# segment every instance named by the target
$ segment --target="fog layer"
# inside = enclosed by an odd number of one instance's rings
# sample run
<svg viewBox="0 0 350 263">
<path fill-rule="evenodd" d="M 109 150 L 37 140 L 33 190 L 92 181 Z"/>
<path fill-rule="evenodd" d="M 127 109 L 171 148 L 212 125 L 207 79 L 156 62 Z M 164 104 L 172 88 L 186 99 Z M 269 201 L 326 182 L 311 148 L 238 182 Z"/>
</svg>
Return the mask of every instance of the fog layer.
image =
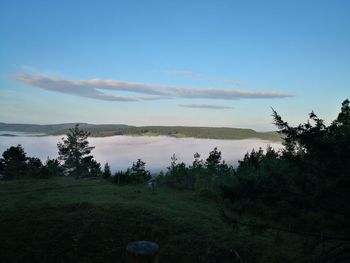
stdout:
<svg viewBox="0 0 350 263">
<path fill-rule="evenodd" d="M 166 167 L 170 165 L 170 159 L 174 152 L 179 162 L 183 161 L 187 164 L 192 164 L 194 153 L 198 152 L 205 161 L 210 151 L 217 147 L 222 153 L 223 159 L 229 164 L 236 165 L 238 160 L 241 160 L 246 152 L 261 147 L 264 149 L 269 145 L 276 149 L 280 148 L 282 144 L 256 139 L 234 140 L 219 140 L 207 139 L 185 138 L 176 138 L 163 136 L 151 137 L 144 136 L 140 137 L 128 136 L 111 136 L 113 137 L 93 138 L 89 138 L 90 144 L 96 148 L 91 152 L 97 161 L 103 165 L 106 161 L 110 164 L 112 171 L 124 170 L 131 166 L 133 162 L 140 158 L 146 162 L 146 168 L 153 172 L 157 172 L 161 170 L 165 171 Z M 2 154 L 8 147 L 20 144 L 23 146 L 28 156 L 38 157 L 44 162 L 48 157 L 55 158 L 58 156 L 57 143 L 61 140 L 62 136 L 30 136 L 15 134 L 18 136 L 0 136 L 0 153 Z"/>
</svg>

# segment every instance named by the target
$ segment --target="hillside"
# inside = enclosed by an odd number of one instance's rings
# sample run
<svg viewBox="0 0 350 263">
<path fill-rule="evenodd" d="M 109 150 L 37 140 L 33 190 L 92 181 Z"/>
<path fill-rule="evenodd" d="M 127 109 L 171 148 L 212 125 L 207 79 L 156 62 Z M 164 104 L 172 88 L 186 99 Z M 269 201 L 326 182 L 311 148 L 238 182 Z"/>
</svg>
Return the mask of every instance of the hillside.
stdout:
<svg viewBox="0 0 350 263">
<path fill-rule="evenodd" d="M 89 131 L 92 136 L 99 137 L 118 135 L 154 136 L 163 135 L 163 136 L 184 137 L 204 138 L 213 139 L 229 139 L 233 140 L 238 139 L 242 139 L 255 138 L 274 141 L 280 140 L 279 135 L 275 132 L 258 132 L 251 129 L 216 127 L 196 127 L 174 126 L 145 126 L 139 127 L 120 124 L 99 124 L 101 125 L 83 123 L 79 123 L 80 127 Z M 50 135 L 58 135 L 65 134 L 68 130 L 70 128 L 74 127 L 75 123 L 45 125 L 27 124 L 14 124 L 0 123 L 0 131 L 24 132 L 31 133 L 44 133 Z"/>
<path fill-rule="evenodd" d="M 282 232 L 278 234 L 279 242 L 276 242 L 276 233 L 267 233 L 257 237 L 245 228 L 234 228 L 225 222 L 221 214 L 222 202 L 203 198 L 190 191 L 159 188 L 153 194 L 143 186 L 118 186 L 98 178 L 76 180 L 62 177 L 43 180 L 33 179 L 10 181 L 0 181 L 0 248 L 1 262 L 104 262 L 126 262 L 125 248 L 128 242 L 145 239 L 156 241 L 160 246 L 160 262 L 189 262 L 235 262 L 233 250 L 237 252 L 245 262 L 295 262 L 303 248 L 302 244 L 291 235 L 285 237 Z"/>
</svg>

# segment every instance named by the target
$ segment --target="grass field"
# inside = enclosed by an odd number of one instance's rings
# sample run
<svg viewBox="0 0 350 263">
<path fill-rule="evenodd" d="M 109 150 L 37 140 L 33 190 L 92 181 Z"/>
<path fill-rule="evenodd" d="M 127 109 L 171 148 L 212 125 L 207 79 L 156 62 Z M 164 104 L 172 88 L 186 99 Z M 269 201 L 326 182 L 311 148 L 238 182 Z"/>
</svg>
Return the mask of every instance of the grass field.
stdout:
<svg viewBox="0 0 350 263">
<path fill-rule="evenodd" d="M 154 240 L 160 245 L 160 263 L 169 262 L 235 262 L 231 250 L 235 249 L 246 262 L 282 262 L 295 262 L 293 246 L 276 239 L 272 232 L 259 236 L 254 236 L 244 229 L 235 230 L 222 220 L 220 202 L 200 197 L 193 192 L 159 188 L 153 194 L 143 186 L 117 186 L 102 179 L 87 179 L 75 180 L 71 178 L 52 178 L 45 180 L 23 180 L 0 182 L 0 262 L 127 262 L 125 251 L 127 243 L 136 240 Z"/>
</svg>

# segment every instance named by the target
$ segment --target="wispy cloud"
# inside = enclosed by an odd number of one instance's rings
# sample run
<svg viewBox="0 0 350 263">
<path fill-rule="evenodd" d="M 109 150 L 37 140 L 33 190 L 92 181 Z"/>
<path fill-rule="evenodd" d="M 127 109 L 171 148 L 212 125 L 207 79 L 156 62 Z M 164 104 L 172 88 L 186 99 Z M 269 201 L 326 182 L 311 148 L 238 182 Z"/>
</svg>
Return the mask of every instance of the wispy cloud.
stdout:
<svg viewBox="0 0 350 263">
<path fill-rule="evenodd" d="M 15 75 L 17 81 L 28 85 L 46 90 L 64 93 L 72 95 L 107 101 L 129 101 L 152 100 L 171 99 L 176 98 L 199 99 L 235 100 L 240 99 L 257 99 L 294 97 L 294 94 L 274 92 L 265 91 L 237 90 L 217 88 L 205 88 L 179 87 L 133 82 L 118 80 L 104 80 L 100 79 L 82 80 L 68 80 L 56 77 L 49 77 L 41 75 L 34 75 L 19 73 Z M 136 93 L 135 95 L 121 96 L 117 96 L 102 92 L 101 90 L 107 90 Z"/>
<path fill-rule="evenodd" d="M 204 109 L 233 109 L 233 107 L 228 106 L 224 106 L 208 104 L 181 104 L 178 106 L 183 107 L 189 108 Z"/>
<path fill-rule="evenodd" d="M 75 81 L 69 81 L 58 78 L 50 77 L 45 77 L 37 75 L 35 76 L 24 74 L 16 74 L 16 80 L 23 83 L 46 90 L 59 92 L 77 96 L 95 99 L 99 100 L 112 101 L 135 101 L 138 99 L 131 97 L 114 96 L 112 95 L 106 94 L 93 87 L 86 86 L 82 83 Z"/>
</svg>

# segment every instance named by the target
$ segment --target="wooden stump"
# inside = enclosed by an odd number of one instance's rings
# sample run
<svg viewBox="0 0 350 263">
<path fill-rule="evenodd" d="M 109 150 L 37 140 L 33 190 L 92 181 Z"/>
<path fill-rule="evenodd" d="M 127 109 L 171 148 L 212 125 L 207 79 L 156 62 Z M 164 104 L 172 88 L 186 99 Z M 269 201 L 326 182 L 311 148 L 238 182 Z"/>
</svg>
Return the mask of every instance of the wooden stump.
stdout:
<svg viewBox="0 0 350 263">
<path fill-rule="evenodd" d="M 149 241 L 136 241 L 128 244 L 126 248 L 129 260 L 130 263 L 158 263 L 158 257 L 159 245 L 156 243 Z"/>
</svg>

